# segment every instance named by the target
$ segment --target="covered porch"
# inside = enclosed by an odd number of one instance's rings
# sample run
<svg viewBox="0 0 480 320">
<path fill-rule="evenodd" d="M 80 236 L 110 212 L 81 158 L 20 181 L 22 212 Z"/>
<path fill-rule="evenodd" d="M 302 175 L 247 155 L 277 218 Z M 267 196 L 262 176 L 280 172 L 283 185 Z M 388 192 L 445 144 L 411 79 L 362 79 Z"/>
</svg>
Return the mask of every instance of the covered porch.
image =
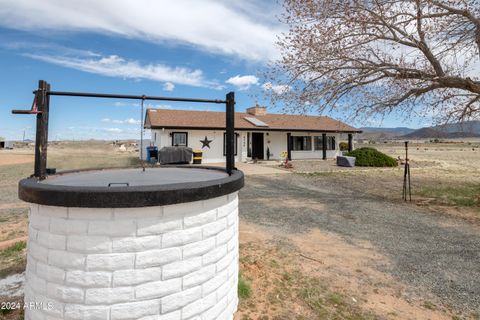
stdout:
<svg viewBox="0 0 480 320">
<path fill-rule="evenodd" d="M 241 157 L 242 161 L 254 160 L 280 160 L 288 157 L 289 160 L 312 159 L 331 159 L 340 154 L 339 144 L 341 137 L 340 133 L 336 132 L 298 132 L 276 131 L 247 131 L 241 133 L 240 136 L 242 147 L 242 152 Z M 353 150 L 353 133 L 347 133 L 348 150 Z"/>
</svg>

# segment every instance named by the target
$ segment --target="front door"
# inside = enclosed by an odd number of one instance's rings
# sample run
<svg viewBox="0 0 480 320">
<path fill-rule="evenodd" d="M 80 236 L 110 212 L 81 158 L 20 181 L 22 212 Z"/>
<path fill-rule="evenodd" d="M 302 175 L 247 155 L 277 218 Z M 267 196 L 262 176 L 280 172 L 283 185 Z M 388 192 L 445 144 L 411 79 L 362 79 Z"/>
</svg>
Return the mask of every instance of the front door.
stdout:
<svg viewBox="0 0 480 320">
<path fill-rule="evenodd" d="M 252 135 L 252 159 L 264 160 L 264 134 L 262 133 L 253 132 Z"/>
</svg>

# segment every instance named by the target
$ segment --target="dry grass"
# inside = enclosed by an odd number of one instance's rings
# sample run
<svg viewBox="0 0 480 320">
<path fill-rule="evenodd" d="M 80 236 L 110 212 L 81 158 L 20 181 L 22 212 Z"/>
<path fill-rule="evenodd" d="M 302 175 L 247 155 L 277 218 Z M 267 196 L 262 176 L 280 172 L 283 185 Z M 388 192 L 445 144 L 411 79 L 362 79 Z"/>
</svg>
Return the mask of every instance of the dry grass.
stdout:
<svg viewBox="0 0 480 320">
<path fill-rule="evenodd" d="M 248 243 L 241 246 L 242 297 L 238 319 L 367 319 L 377 318 L 374 314 L 360 306 L 348 293 L 338 291 L 315 274 L 305 269 L 297 255 L 286 243 L 271 243 L 267 245 Z M 463 206 L 473 212 L 479 205 L 474 201 L 480 179 L 480 149 L 477 145 L 461 144 L 412 144 L 410 156 L 412 163 L 412 180 L 414 195 L 417 201 L 432 200 L 428 205 L 452 206 Z M 116 147 L 106 143 L 92 142 L 77 142 L 56 145 L 49 148 L 49 167 L 55 167 L 59 170 L 137 165 L 138 161 L 135 153 L 118 151 Z M 19 180 L 30 175 L 33 170 L 33 163 L 0 164 L 0 241 L 19 238 L 27 234 L 27 206 L 17 198 L 17 185 Z M 327 170 L 321 169 L 320 171 L 314 162 L 309 171 L 322 178 L 338 180 L 363 192 L 391 200 L 400 198 L 403 171 L 401 167 L 397 168 L 358 170 L 337 170 L 330 162 Z M 24 249 L 18 250 L 9 249 L 5 254 L 0 254 L 0 279 L 9 273 L 22 271 L 24 267 Z M 378 149 L 394 157 L 403 156 L 403 144 L 396 145 L 375 145 Z M 33 155 L 33 149 L 8 151 L 25 155 Z M 426 310 L 432 306 L 426 302 Z M 5 154 L 1 150 L 0 157 Z"/>
<path fill-rule="evenodd" d="M 33 173 L 33 148 L 21 148 L 23 149 L 5 150 L 0 150 L 0 243 L 26 237 L 28 232 L 28 205 L 18 199 L 18 181 L 29 176 Z M 67 170 L 91 168 L 136 166 L 139 162 L 135 152 L 119 152 L 117 147 L 108 142 L 88 141 L 81 142 L 63 142 L 49 146 L 48 153 L 48 167 L 57 168 L 58 171 Z M 12 273 L 22 271 L 25 264 L 25 254 L 23 250 L 13 257 L 6 256 L 0 251 L 0 278 Z"/>
<path fill-rule="evenodd" d="M 263 243 L 253 242 L 243 243 L 240 247 L 240 267 L 244 281 L 248 282 L 251 287 L 251 293 L 241 299 L 239 309 L 235 318 L 243 320 L 258 319 L 353 319 L 360 320 L 375 319 L 379 317 L 368 311 L 364 310 L 353 302 L 352 297 L 334 291 L 318 277 L 311 275 L 304 271 L 298 258 L 297 249 L 288 242 L 278 241 L 268 241 Z"/>
<path fill-rule="evenodd" d="M 461 215 L 480 221 L 480 142 L 472 142 L 438 143 L 409 143 L 409 157 L 411 168 L 412 198 L 417 204 L 430 207 L 435 210 L 448 211 L 456 215 L 458 210 L 462 211 Z M 344 168 L 336 167 L 333 160 L 325 161 L 298 161 L 293 163 L 296 171 L 309 176 L 317 176 L 326 179 L 334 179 L 341 182 L 347 187 L 372 195 L 395 201 L 401 199 L 404 169 L 403 164 L 396 168 Z M 405 157 L 404 143 L 400 141 L 396 143 L 369 145 L 395 158 L 400 158 L 402 163 Z"/>
</svg>

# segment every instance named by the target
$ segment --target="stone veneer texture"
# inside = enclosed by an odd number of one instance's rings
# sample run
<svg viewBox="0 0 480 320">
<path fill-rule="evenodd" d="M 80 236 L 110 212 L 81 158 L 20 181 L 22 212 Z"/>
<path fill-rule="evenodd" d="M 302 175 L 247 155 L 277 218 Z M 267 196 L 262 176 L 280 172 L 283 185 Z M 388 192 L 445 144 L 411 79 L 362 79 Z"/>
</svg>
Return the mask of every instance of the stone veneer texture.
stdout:
<svg viewBox="0 0 480 320">
<path fill-rule="evenodd" d="M 25 314 L 27 320 L 67 319 L 112 320 L 123 319 L 161 320 L 208 319 L 232 319 L 238 303 L 237 291 L 238 275 L 238 197 L 236 192 L 229 195 L 206 200 L 165 206 L 111 209 L 55 207 L 31 204 L 25 292 L 25 303 L 32 303 Z"/>
</svg>

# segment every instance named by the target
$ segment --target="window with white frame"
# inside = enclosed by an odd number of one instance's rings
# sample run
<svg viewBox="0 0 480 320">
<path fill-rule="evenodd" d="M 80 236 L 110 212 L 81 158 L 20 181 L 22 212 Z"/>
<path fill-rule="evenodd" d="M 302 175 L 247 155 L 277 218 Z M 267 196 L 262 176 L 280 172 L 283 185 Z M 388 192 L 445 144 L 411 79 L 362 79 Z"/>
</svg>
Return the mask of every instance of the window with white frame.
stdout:
<svg viewBox="0 0 480 320">
<path fill-rule="evenodd" d="M 188 144 L 188 133 L 186 132 L 172 132 L 172 146 L 187 146 Z"/>
</svg>

